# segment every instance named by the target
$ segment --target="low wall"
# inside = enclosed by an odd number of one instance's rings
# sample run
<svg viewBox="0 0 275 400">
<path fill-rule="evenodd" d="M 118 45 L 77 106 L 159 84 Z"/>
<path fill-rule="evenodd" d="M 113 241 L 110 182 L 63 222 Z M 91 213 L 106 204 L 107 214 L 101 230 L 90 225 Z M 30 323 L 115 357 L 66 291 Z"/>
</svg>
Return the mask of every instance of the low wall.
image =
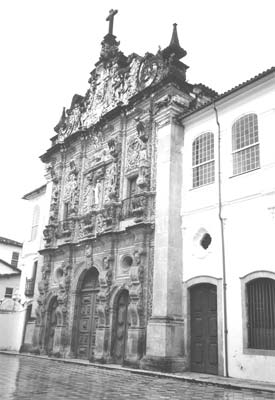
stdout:
<svg viewBox="0 0 275 400">
<path fill-rule="evenodd" d="M 26 309 L 23 309 L 19 311 L 0 311 L 0 350 L 8 350 L 19 351 L 22 343 L 22 338 L 23 334 L 25 317 L 26 313 Z"/>
</svg>

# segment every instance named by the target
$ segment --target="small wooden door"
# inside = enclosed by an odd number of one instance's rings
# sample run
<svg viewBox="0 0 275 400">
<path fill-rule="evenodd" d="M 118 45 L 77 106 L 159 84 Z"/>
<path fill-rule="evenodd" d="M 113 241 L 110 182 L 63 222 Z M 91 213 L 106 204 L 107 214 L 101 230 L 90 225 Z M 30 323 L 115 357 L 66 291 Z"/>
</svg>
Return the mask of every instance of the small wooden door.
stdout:
<svg viewBox="0 0 275 400">
<path fill-rule="evenodd" d="M 118 364 L 123 364 L 125 356 L 127 340 L 128 322 L 128 315 L 129 295 L 128 291 L 123 291 L 120 295 L 118 300 L 117 307 L 116 323 L 115 328 L 116 328 L 115 332 L 114 355 L 114 362 Z"/>
<path fill-rule="evenodd" d="M 57 323 L 56 309 L 58 305 L 57 299 L 55 296 L 54 300 L 53 298 L 49 307 L 48 322 L 47 342 L 47 353 L 49 354 L 52 352 L 54 344 L 55 330 Z"/>
<path fill-rule="evenodd" d="M 191 370 L 195 372 L 214 374 L 218 374 L 218 351 L 217 328 L 217 293 L 216 286 L 209 284 L 200 284 L 190 288 L 191 329 Z"/>
<path fill-rule="evenodd" d="M 97 270 L 93 268 L 94 269 L 89 270 L 84 278 L 79 298 L 78 317 L 77 349 L 76 354 L 78 358 L 86 359 L 90 359 L 92 355 L 95 342 L 95 330 L 96 326 L 95 319 L 96 297 L 98 290 L 98 274 Z"/>
</svg>

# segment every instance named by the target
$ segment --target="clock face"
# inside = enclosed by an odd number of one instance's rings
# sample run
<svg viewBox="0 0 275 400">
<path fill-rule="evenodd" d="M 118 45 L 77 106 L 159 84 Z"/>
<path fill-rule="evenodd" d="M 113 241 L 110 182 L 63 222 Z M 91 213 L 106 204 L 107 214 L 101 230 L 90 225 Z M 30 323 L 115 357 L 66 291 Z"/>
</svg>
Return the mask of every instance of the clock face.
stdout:
<svg viewBox="0 0 275 400">
<path fill-rule="evenodd" d="M 158 66 L 156 61 L 152 60 L 145 60 L 145 61 L 141 63 L 138 76 L 138 82 L 141 88 L 144 88 L 150 86 L 156 78 Z"/>
</svg>

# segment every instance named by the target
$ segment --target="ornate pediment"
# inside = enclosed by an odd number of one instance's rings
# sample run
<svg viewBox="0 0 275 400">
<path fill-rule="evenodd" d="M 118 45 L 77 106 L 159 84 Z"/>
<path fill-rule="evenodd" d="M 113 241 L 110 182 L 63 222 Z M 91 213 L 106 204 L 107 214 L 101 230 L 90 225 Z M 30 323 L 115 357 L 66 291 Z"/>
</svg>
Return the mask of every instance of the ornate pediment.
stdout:
<svg viewBox="0 0 275 400">
<path fill-rule="evenodd" d="M 72 134 L 78 131 L 85 131 L 100 121 L 102 117 L 117 107 L 127 105 L 133 97 L 146 88 L 154 86 L 176 69 L 182 80 L 185 81 L 185 72 L 187 67 L 182 63 L 178 61 L 176 67 L 171 60 L 164 57 L 161 50 L 155 55 L 148 53 L 143 57 L 133 54 L 127 58 L 125 57 L 123 66 L 120 61 L 122 56 L 111 58 L 108 63 L 101 61 L 92 72 L 89 82 L 90 86 L 84 98 L 76 94 L 69 110 L 63 110 L 61 118 L 55 129 L 58 133 L 60 142 Z"/>
</svg>

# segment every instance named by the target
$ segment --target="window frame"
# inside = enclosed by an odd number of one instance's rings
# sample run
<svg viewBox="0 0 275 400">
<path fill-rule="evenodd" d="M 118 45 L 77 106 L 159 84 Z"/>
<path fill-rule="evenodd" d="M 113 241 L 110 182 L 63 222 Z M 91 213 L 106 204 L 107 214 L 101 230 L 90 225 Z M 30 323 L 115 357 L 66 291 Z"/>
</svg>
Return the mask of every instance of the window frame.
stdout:
<svg viewBox="0 0 275 400">
<path fill-rule="evenodd" d="M 13 296 L 14 288 L 8 287 L 7 288 L 6 286 L 5 291 L 4 297 L 7 298 L 12 298 Z M 9 295 L 7 295 L 7 291 L 8 289 L 11 290 L 11 294 Z"/>
<path fill-rule="evenodd" d="M 236 119 L 232 125 L 231 130 L 232 167 L 232 177 L 238 176 L 247 173 L 254 171 L 261 168 L 260 159 L 260 150 L 259 127 L 259 119 L 257 113 L 251 112 L 240 116 Z M 248 120 L 247 131 L 244 137 L 244 141 L 245 143 L 248 136 L 249 142 L 252 132 L 249 128 L 249 119 L 250 115 L 256 117 L 255 121 L 253 121 L 253 128 L 255 124 L 257 127 L 257 132 L 253 131 L 253 138 L 257 135 L 257 140 L 245 145 L 238 147 L 236 143 L 237 141 L 237 135 L 240 134 L 241 136 L 241 132 L 237 132 L 237 128 L 235 128 L 238 123 L 241 124 L 242 121 L 245 121 L 246 117 Z M 247 154 L 247 150 L 254 148 L 258 150 L 256 156 L 258 159 L 258 164 L 254 168 L 246 169 L 246 164 L 242 164 L 243 160 L 238 163 L 237 155 L 243 154 Z M 235 167 L 240 165 L 241 166 L 240 170 Z M 250 165 L 251 163 L 251 158 L 252 158 L 250 153 Z M 246 127 L 244 124 L 244 131 Z"/>
<path fill-rule="evenodd" d="M 12 252 L 11 265 L 16 268 L 18 267 L 19 257 L 19 253 L 18 251 L 14 251 Z"/>
<path fill-rule="evenodd" d="M 260 270 L 262 271 L 258 271 L 252 272 L 240 278 L 241 282 L 241 288 L 242 310 L 242 321 L 243 343 L 243 354 L 250 355 L 257 355 L 270 356 L 275 357 L 275 350 L 265 349 L 259 349 L 248 347 L 248 310 L 247 287 L 246 285 L 250 282 L 254 280 L 262 278 L 266 278 L 271 279 L 275 281 L 275 273 L 270 271 Z"/>
<path fill-rule="evenodd" d="M 33 209 L 33 217 L 32 221 L 31 234 L 30 241 L 35 241 L 38 235 L 38 231 L 40 215 L 40 206 L 37 204 L 36 204 Z"/>
<path fill-rule="evenodd" d="M 192 189 L 197 189 L 197 188 L 215 183 L 215 140 L 214 133 L 210 131 L 206 131 L 197 136 L 192 142 Z M 211 145 L 209 150 L 209 154 L 207 157 L 207 147 L 204 155 L 203 151 L 205 149 L 195 149 L 196 145 L 199 146 L 199 140 L 203 138 L 208 136 L 210 137 Z M 207 174 L 204 172 L 208 170 L 201 169 L 205 166 L 212 166 L 213 170 L 212 177 L 212 181 L 207 181 Z M 206 157 L 205 161 L 201 161 L 198 159 Z M 196 179 L 197 184 L 194 183 Z M 203 183 L 199 182 L 203 181 Z M 213 151 L 213 158 L 212 156 Z"/>
</svg>

